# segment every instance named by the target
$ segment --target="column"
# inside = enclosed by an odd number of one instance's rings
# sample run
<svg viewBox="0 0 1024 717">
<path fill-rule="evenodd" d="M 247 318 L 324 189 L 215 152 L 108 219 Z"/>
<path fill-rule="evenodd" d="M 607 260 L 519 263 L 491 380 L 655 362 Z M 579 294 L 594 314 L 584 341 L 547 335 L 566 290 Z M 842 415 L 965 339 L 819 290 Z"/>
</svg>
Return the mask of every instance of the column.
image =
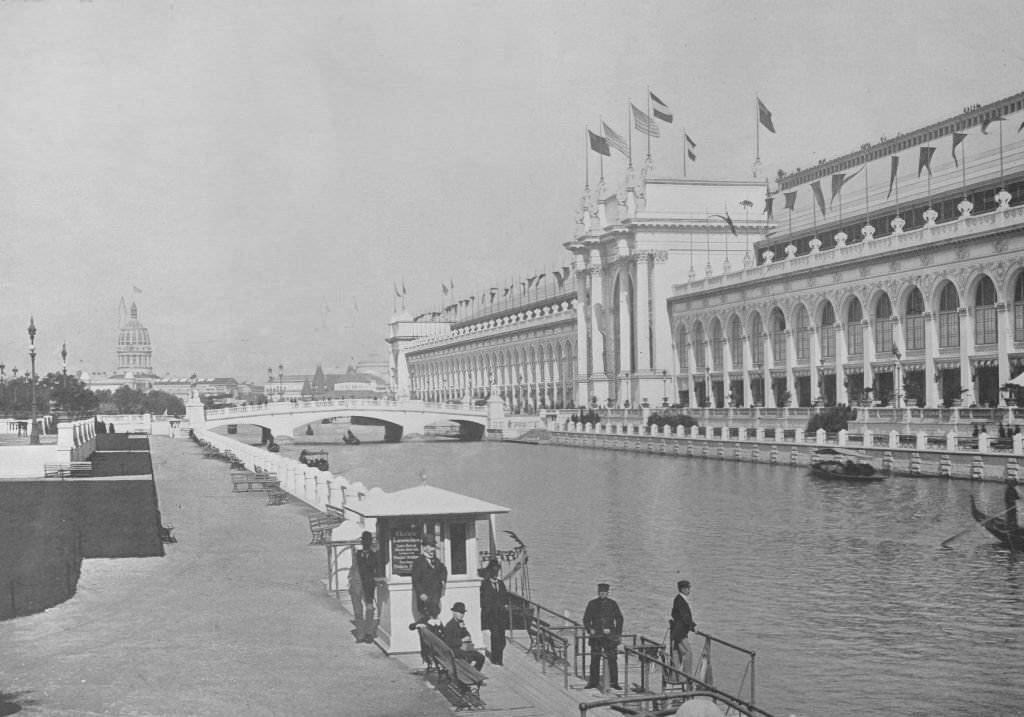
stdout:
<svg viewBox="0 0 1024 717">
<path fill-rule="evenodd" d="M 592 363 L 590 374 L 591 378 L 604 377 L 605 371 L 603 351 L 603 341 L 598 313 L 598 307 L 604 308 L 602 270 L 600 265 L 591 264 L 588 269 L 590 282 L 590 295 L 591 303 L 589 309 L 591 329 L 590 336 L 591 358 Z"/>
<path fill-rule="evenodd" d="M 651 334 L 650 313 L 650 261 L 651 257 L 649 253 L 638 253 L 635 258 L 636 268 L 636 293 L 635 300 L 636 304 L 634 333 L 637 350 L 637 364 L 635 368 L 641 371 L 648 371 L 651 367 L 651 353 L 650 338 Z"/>
<path fill-rule="evenodd" d="M 650 277 L 650 292 L 652 311 L 650 322 L 652 329 L 652 366 L 657 369 L 668 369 L 672 374 L 676 373 L 672 353 L 672 332 L 666 298 L 671 294 L 671 281 L 666 269 L 669 256 L 668 251 L 659 251 L 653 253 Z M 676 403 L 674 398 L 671 402 Z"/>
<path fill-rule="evenodd" d="M 930 408 L 939 407 L 941 398 L 939 394 L 938 375 L 935 364 L 934 357 L 939 356 L 938 347 L 937 327 L 933 312 L 924 313 L 925 357 L 925 407 Z"/>
<path fill-rule="evenodd" d="M 999 407 L 1006 408 L 1004 393 L 1000 388 L 1010 380 L 1009 352 L 1013 327 L 1010 320 L 1011 314 L 1005 301 L 996 304 L 998 343 L 998 383 Z"/>
<path fill-rule="evenodd" d="M 752 405 L 754 401 L 754 395 L 752 389 L 751 373 L 753 373 L 752 354 L 749 336 L 743 335 L 741 344 L 743 380 L 744 401 L 746 405 Z"/>
<path fill-rule="evenodd" d="M 630 302 L 630 296 L 623 282 L 619 280 L 618 285 L 619 290 L 615 298 L 615 302 L 618 318 L 616 342 L 616 363 L 618 374 L 619 378 L 626 372 L 631 372 L 634 368 L 632 358 L 633 325 L 631 321 Z M 611 331 L 613 327 L 613 319 L 610 308 L 607 314 L 608 330 Z M 614 367 L 607 367 L 610 373 Z M 621 391 L 618 400 L 622 401 Z"/>
<path fill-rule="evenodd" d="M 771 368 L 774 364 L 774 353 L 770 336 L 767 332 L 763 332 L 760 338 L 762 342 L 764 362 L 762 379 L 764 390 L 764 404 L 765 408 L 776 408 L 775 394 L 773 388 L 771 377 Z"/>
<path fill-rule="evenodd" d="M 825 394 L 824 387 L 825 377 L 821 359 L 820 335 L 818 326 L 808 327 L 809 339 L 809 347 L 808 360 L 810 368 L 811 394 L 812 404 L 819 401 L 822 407 L 825 403 Z"/>
<path fill-rule="evenodd" d="M 860 329 L 862 333 L 863 353 L 863 361 L 864 385 L 876 389 L 874 382 L 874 372 L 872 366 L 872 362 L 875 357 L 875 348 L 874 335 L 871 323 L 868 319 L 863 319 L 860 323 Z M 872 392 L 872 401 L 877 400 L 877 390 Z"/>
<path fill-rule="evenodd" d="M 961 401 L 963 406 L 972 406 L 976 401 L 976 394 L 970 359 L 974 346 L 973 317 L 966 307 L 959 307 L 958 312 L 960 320 L 959 324 L 960 338 L 960 350 L 959 354 L 960 364 L 960 380 L 962 389 L 967 388 L 966 392 L 962 393 Z"/>
<path fill-rule="evenodd" d="M 785 365 L 786 391 L 791 394 L 793 404 L 797 404 L 797 394 L 796 390 L 794 369 L 796 365 L 797 358 L 796 356 L 794 332 L 791 328 L 787 328 L 784 333 L 786 349 L 786 361 Z"/>
<path fill-rule="evenodd" d="M 836 345 L 835 354 L 835 361 L 836 377 L 835 381 L 836 389 L 836 404 L 850 405 L 850 401 L 845 370 L 845 365 L 848 359 L 847 337 L 844 325 L 840 323 L 835 323 L 835 341 Z"/>
</svg>

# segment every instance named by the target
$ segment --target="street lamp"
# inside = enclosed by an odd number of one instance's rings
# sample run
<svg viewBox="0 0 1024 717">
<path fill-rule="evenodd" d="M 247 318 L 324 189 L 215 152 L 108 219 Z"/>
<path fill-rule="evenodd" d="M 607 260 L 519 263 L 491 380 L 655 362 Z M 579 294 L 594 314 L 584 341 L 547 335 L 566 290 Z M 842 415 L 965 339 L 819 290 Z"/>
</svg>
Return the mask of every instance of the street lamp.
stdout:
<svg viewBox="0 0 1024 717">
<path fill-rule="evenodd" d="M 279 364 L 278 368 L 278 372 L 279 384 L 278 389 L 279 401 L 284 401 L 283 370 L 283 364 Z"/>
<path fill-rule="evenodd" d="M 626 391 L 626 400 L 625 407 L 629 408 L 631 404 L 631 394 L 630 371 L 624 372 Z"/>
<path fill-rule="evenodd" d="M 825 359 L 821 358 L 819 362 L 818 371 L 818 387 L 819 397 L 822 407 L 827 404 L 825 393 L 825 386 L 824 382 L 825 372 Z"/>
<path fill-rule="evenodd" d="M 37 332 L 34 323 L 34 317 L 30 317 L 30 324 L 28 328 L 28 333 L 30 340 L 30 350 L 29 352 L 31 364 L 31 422 L 29 441 L 33 446 L 40 443 L 37 421 L 36 404 L 36 379 L 35 362 L 36 352 L 34 342 L 35 336 Z"/>
<path fill-rule="evenodd" d="M 663 382 L 663 406 L 668 406 L 667 393 L 667 388 L 668 374 L 667 370 L 662 370 Z"/>
<path fill-rule="evenodd" d="M 901 362 L 902 354 L 894 344 L 893 348 L 894 364 L 894 386 L 893 386 L 895 406 L 896 410 L 900 408 L 901 386 L 900 380 L 902 367 Z"/>
<path fill-rule="evenodd" d="M 66 390 L 67 362 L 67 354 L 66 341 L 62 345 L 61 355 L 62 359 L 62 388 Z"/>
<path fill-rule="evenodd" d="M 712 407 L 712 395 L 711 380 L 712 378 L 710 366 L 705 366 L 705 403 L 708 408 Z"/>
</svg>

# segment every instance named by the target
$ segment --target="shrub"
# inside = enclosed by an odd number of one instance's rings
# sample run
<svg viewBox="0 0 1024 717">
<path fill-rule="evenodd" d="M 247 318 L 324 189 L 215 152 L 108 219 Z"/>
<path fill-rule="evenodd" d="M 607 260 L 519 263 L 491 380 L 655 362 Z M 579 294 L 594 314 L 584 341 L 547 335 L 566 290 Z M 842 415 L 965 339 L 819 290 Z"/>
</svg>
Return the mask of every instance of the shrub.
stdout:
<svg viewBox="0 0 1024 717">
<path fill-rule="evenodd" d="M 834 433 L 848 428 L 848 422 L 857 418 L 857 412 L 855 408 L 843 404 L 839 404 L 821 411 L 811 416 L 805 429 L 806 433 L 811 434 L 822 428 L 829 433 Z"/>
<path fill-rule="evenodd" d="M 678 413 L 662 413 L 654 412 L 649 415 L 647 423 L 648 427 L 657 426 L 659 429 L 667 425 L 674 430 L 681 425 L 687 431 L 693 426 L 699 425 L 697 419 L 686 414 Z"/>
</svg>

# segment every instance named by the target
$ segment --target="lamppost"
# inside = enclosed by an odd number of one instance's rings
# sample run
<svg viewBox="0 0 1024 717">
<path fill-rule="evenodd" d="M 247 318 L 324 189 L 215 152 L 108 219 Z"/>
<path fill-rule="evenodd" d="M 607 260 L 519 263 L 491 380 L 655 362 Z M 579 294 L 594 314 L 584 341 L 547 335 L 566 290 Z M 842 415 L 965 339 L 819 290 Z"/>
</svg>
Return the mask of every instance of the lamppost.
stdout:
<svg viewBox="0 0 1024 717">
<path fill-rule="evenodd" d="M 668 406 L 667 393 L 667 388 L 668 374 L 667 370 L 662 370 L 663 382 L 663 399 L 662 406 Z"/>
<path fill-rule="evenodd" d="M 30 340 L 30 350 L 29 352 L 31 364 L 31 422 L 29 441 L 32 445 L 39 444 L 40 439 L 38 430 L 36 408 L 36 379 L 35 362 L 36 352 L 34 342 L 35 336 L 37 332 L 34 323 L 34 317 L 30 317 L 30 324 L 28 328 L 28 333 Z"/>
<path fill-rule="evenodd" d="M 624 374 L 625 380 L 626 396 L 625 407 L 628 408 L 631 406 L 631 393 L 630 372 L 626 371 Z"/>
<path fill-rule="evenodd" d="M 821 358 L 819 362 L 818 371 L 818 389 L 819 399 L 822 406 L 827 404 L 825 393 L 825 386 L 824 382 L 825 372 L 825 359 Z"/>
<path fill-rule="evenodd" d="M 272 367 L 267 367 L 268 375 L 265 393 L 268 402 L 273 400 L 273 395 L 274 391 L 273 384 L 273 371 Z"/>
<path fill-rule="evenodd" d="M 278 369 L 278 374 L 279 382 L 278 391 L 279 401 L 284 401 L 283 369 L 283 364 L 279 364 Z"/>
<path fill-rule="evenodd" d="M 705 404 L 708 408 L 712 407 L 712 393 L 711 380 L 712 378 L 710 366 L 705 366 Z"/>
<path fill-rule="evenodd" d="M 67 354 L 66 341 L 62 345 L 61 355 L 62 359 L 62 388 L 66 390 L 67 362 Z"/>
</svg>

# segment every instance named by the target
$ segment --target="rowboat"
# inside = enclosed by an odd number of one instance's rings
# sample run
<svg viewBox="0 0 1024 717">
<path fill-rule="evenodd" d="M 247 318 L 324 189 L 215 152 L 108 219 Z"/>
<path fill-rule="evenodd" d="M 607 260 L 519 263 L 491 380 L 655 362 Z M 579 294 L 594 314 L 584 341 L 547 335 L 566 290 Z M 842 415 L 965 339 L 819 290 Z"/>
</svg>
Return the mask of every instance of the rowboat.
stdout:
<svg viewBox="0 0 1024 717">
<path fill-rule="evenodd" d="M 864 454 L 827 447 L 816 450 L 811 456 L 810 469 L 812 475 L 820 478 L 853 481 L 865 481 L 880 480 L 884 477 L 870 461 L 870 457 Z"/>
<path fill-rule="evenodd" d="M 1009 526 L 1004 517 L 987 515 L 978 508 L 973 495 L 970 498 L 970 505 L 973 518 L 1003 545 L 1014 550 L 1024 550 L 1024 527 L 1018 526 Z"/>
</svg>

